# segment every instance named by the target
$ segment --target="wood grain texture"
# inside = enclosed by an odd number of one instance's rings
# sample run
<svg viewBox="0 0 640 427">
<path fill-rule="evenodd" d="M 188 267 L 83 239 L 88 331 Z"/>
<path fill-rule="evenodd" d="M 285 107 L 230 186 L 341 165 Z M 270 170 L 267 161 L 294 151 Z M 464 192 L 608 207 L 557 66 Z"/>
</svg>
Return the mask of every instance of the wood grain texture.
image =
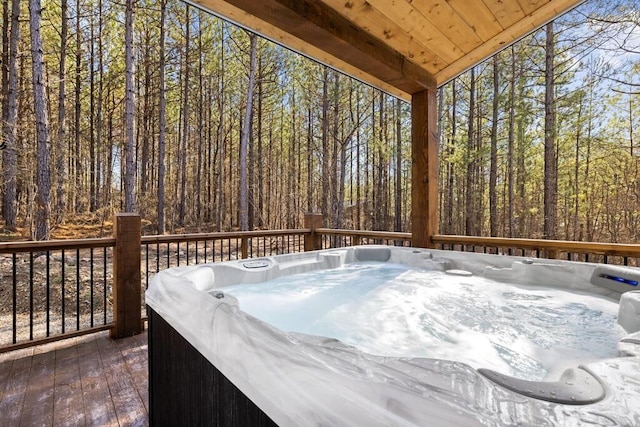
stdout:
<svg viewBox="0 0 640 427">
<path fill-rule="evenodd" d="M 33 349 L 25 349 L 14 352 L 14 358 L 7 357 L 3 364 L 9 364 L 8 374 L 2 398 L 0 402 L 0 413 L 4 422 L 8 425 L 18 425 L 22 414 L 22 410 L 31 368 L 31 357 L 33 353 Z"/>
<path fill-rule="evenodd" d="M 119 425 L 134 426 L 142 426 L 148 424 L 147 413 L 145 406 L 135 387 L 135 384 L 128 366 L 122 355 L 121 351 L 113 340 L 96 340 L 104 368 L 104 372 Z"/>
<path fill-rule="evenodd" d="M 24 398 L 20 425 L 52 425 L 53 419 L 53 399 L 55 363 L 55 351 L 33 354 L 30 373 Z"/>
<path fill-rule="evenodd" d="M 94 334 L 0 354 L 0 426 L 83 426 L 87 425 L 116 426 L 148 425 L 147 333 L 116 341 L 109 339 L 107 331 Z"/>
<path fill-rule="evenodd" d="M 264 22 L 284 33 L 290 34 L 298 40 L 346 63 L 407 94 L 421 90 L 433 80 L 432 75 L 425 69 L 416 65 L 383 41 L 369 34 L 322 2 L 314 2 L 307 0 L 266 0 L 258 2 L 251 0 L 229 0 L 224 2 L 213 0 L 201 0 L 197 3 L 222 15 L 229 5 L 244 13 L 235 16 L 259 28 L 254 30 L 272 39 L 276 38 L 264 33 L 269 27 L 260 26 L 260 22 Z M 247 16 L 256 18 L 247 20 Z"/>
<path fill-rule="evenodd" d="M 537 28 L 582 2 L 584 0 L 485 0 L 481 1 L 455 0 L 442 1 L 436 0 L 325 0 L 319 1 L 299 0 L 196 0 L 197 4 L 273 40 L 406 100 L 412 95 L 428 87 L 432 76 L 436 78 L 436 85 L 441 85 Z"/>
<path fill-rule="evenodd" d="M 56 350 L 55 380 L 54 385 L 54 402 L 53 425 L 78 426 L 85 425 L 84 411 L 77 411 L 78 406 L 76 401 L 77 397 L 82 391 L 77 349 L 75 345 L 75 339 L 70 339 L 74 345 L 61 348 Z"/>
<path fill-rule="evenodd" d="M 114 235 L 116 242 L 113 253 L 113 314 L 114 326 L 111 330 L 111 338 L 122 338 L 132 336 L 142 332 L 141 312 L 141 273 L 140 269 L 141 255 L 140 251 L 141 241 L 141 217 L 137 214 L 117 213 L 114 218 Z"/>
<path fill-rule="evenodd" d="M 433 247 L 430 237 L 437 232 L 438 228 L 437 208 L 438 204 L 438 140 L 436 131 L 437 127 L 437 112 L 436 91 L 435 87 L 413 95 L 412 104 L 412 125 L 411 130 L 412 140 L 412 242 L 415 247 L 429 248 Z"/>
<path fill-rule="evenodd" d="M 78 397 L 82 399 L 83 403 L 82 407 L 83 409 L 86 423 L 90 425 L 102 425 L 117 424 L 117 419 L 113 402 L 109 391 L 99 350 L 95 339 L 81 343 L 78 347 L 78 353 L 79 367 L 81 379 L 81 387 L 82 393 Z"/>
</svg>

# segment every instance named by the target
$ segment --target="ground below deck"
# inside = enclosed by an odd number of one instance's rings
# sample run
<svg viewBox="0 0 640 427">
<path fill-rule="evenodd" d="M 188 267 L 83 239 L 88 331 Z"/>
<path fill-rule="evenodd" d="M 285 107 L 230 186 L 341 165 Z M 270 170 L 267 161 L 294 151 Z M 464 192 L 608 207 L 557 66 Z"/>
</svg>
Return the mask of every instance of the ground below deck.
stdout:
<svg viewBox="0 0 640 427">
<path fill-rule="evenodd" d="M 6 353 L 0 355 L 0 426 L 36 425 L 141 426 L 148 425 L 148 376 L 147 333 L 119 340 L 110 340 L 107 331 Z"/>
</svg>

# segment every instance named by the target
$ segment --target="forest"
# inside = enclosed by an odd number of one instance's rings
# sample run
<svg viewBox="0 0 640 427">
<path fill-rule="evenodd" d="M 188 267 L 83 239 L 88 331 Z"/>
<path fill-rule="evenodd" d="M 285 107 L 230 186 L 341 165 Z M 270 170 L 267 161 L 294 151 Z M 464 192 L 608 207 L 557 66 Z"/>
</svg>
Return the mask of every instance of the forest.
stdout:
<svg viewBox="0 0 640 427">
<path fill-rule="evenodd" d="M 2 0 L 2 223 L 5 233 L 21 232 L 23 238 L 44 240 L 61 224 L 83 220 L 103 222 L 119 211 L 139 211 L 147 234 L 174 232 L 301 228 L 304 212 L 322 212 L 327 227 L 378 230 L 411 231 L 410 105 L 179 0 Z M 637 134 L 640 124 L 640 9 L 636 0 L 592 0 L 531 34 L 439 88 L 440 233 L 453 234 L 618 242 L 640 241 L 640 149 Z"/>
</svg>

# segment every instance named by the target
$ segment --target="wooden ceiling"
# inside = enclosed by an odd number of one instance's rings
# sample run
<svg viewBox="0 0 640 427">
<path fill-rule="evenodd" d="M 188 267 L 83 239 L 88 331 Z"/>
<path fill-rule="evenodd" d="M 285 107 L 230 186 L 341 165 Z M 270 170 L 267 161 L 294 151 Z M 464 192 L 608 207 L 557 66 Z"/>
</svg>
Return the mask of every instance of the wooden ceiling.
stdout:
<svg viewBox="0 0 640 427">
<path fill-rule="evenodd" d="M 195 4 L 254 32 L 399 97 L 406 99 L 428 87 L 440 86 L 505 47 L 579 4 L 585 0 L 189 0 Z"/>
</svg>

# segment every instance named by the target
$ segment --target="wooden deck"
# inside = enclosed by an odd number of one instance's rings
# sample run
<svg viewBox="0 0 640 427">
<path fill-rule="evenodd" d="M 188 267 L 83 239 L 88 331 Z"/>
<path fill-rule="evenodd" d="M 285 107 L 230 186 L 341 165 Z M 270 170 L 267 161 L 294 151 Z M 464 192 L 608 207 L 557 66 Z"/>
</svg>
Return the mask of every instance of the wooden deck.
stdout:
<svg viewBox="0 0 640 427">
<path fill-rule="evenodd" d="M 148 386 L 147 333 L 115 341 L 109 338 L 108 331 L 93 334 L 11 352 L 0 355 L 0 426 L 30 426 L 35 425 L 58 426 L 76 425 L 103 426 L 139 426 L 148 425 Z"/>
</svg>

